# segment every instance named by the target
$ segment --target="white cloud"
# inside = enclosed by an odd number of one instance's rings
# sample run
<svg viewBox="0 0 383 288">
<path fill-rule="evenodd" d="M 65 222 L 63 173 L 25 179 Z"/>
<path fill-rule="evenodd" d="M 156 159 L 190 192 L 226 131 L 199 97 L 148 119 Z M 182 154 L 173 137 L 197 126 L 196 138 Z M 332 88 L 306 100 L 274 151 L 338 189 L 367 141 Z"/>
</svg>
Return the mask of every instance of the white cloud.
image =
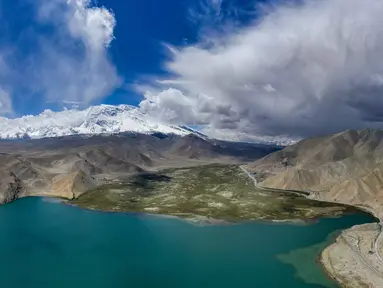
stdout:
<svg viewBox="0 0 383 288">
<path fill-rule="evenodd" d="M 10 114 L 13 112 L 12 105 L 12 100 L 8 92 L 0 88 L 0 115 L 9 114 Z"/>
<path fill-rule="evenodd" d="M 350 128 L 383 127 L 383 56 L 383 0 L 321 0 L 319 1 L 306 1 L 293 5 L 275 5 L 252 24 L 223 36 L 212 33 L 209 45 L 204 42 L 179 48 L 165 65 L 174 77 L 156 84 L 165 86 L 164 90 L 144 95 L 146 99 L 141 103 L 141 107 L 152 114 L 167 118 L 173 122 L 186 124 L 199 123 L 209 124 L 218 129 L 232 129 L 251 135 L 267 135 L 286 134 L 296 136 L 305 136 L 315 134 L 328 133 Z"/>
<path fill-rule="evenodd" d="M 172 88 L 159 92 L 153 91 L 144 93 L 145 99 L 139 105 L 142 112 L 152 115 L 161 120 L 177 124 L 200 125 L 215 124 L 216 127 L 223 128 L 228 128 L 233 126 L 233 122 L 240 122 L 237 112 L 233 111 L 230 105 L 223 103 L 215 102 L 210 96 L 202 94 L 195 95 L 192 97 L 188 94 L 184 94 L 182 91 Z"/>
<path fill-rule="evenodd" d="M 254 142 L 268 144 L 275 144 L 283 146 L 290 145 L 295 143 L 301 139 L 297 138 L 293 138 L 285 135 L 269 136 L 253 134 L 247 134 L 247 133 L 230 129 L 216 129 L 208 126 L 206 127 L 202 127 L 201 132 L 206 135 L 213 138 L 218 139 L 229 141 L 233 141 L 238 142 L 238 141 L 249 142 Z"/>
<path fill-rule="evenodd" d="M 196 116 L 194 112 L 194 108 L 197 104 L 194 98 L 189 98 L 180 91 L 179 90 L 170 88 L 161 92 L 153 94 L 152 92 L 145 92 L 145 99 L 140 104 L 140 108 L 143 112 L 151 114 L 152 110 L 161 114 L 156 114 L 156 117 L 170 122 L 177 121 L 178 115 L 181 114 L 186 121 L 191 122 L 195 122 Z"/>
<path fill-rule="evenodd" d="M 9 84 L 10 80 L 13 76 L 10 68 L 10 64 L 8 63 L 7 59 L 11 57 L 10 52 L 0 48 L 0 115 L 11 115 L 15 112 L 13 111 L 12 98 L 12 90 Z"/>
<path fill-rule="evenodd" d="M 89 49 L 93 51 L 101 51 L 109 46 L 114 37 L 113 33 L 116 23 L 114 15 L 112 12 L 103 7 L 90 7 L 90 0 L 66 0 L 72 11 L 66 16 L 69 29 L 72 36 L 82 39 Z"/>
<path fill-rule="evenodd" d="M 54 31 L 53 35 L 46 36 L 42 35 L 35 35 L 39 40 L 39 50 L 30 55 L 27 68 L 30 80 L 28 88 L 44 95 L 47 101 L 61 101 L 61 100 L 90 103 L 108 95 L 116 88 L 121 85 L 122 80 L 117 73 L 115 66 L 108 57 L 108 49 L 114 37 L 113 33 L 116 23 L 114 14 L 104 7 L 91 7 L 91 0 L 40 0 L 36 2 L 38 6 L 38 20 L 43 25 L 48 25 Z"/>
</svg>

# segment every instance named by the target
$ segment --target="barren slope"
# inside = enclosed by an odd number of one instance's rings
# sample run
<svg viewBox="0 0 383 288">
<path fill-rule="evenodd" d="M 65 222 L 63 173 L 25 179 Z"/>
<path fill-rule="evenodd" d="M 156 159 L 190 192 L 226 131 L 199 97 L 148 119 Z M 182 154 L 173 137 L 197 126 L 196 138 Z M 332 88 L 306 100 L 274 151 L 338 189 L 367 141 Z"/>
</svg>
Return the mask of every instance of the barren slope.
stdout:
<svg viewBox="0 0 383 288">
<path fill-rule="evenodd" d="M 310 138 L 260 159 L 248 166 L 249 170 L 255 173 L 263 186 L 284 189 L 300 190 L 312 192 L 313 196 L 319 199 L 364 206 L 373 208 L 375 212 L 380 213 L 383 203 L 383 131 L 366 129 L 360 131 L 350 130 L 326 137 Z"/>
</svg>

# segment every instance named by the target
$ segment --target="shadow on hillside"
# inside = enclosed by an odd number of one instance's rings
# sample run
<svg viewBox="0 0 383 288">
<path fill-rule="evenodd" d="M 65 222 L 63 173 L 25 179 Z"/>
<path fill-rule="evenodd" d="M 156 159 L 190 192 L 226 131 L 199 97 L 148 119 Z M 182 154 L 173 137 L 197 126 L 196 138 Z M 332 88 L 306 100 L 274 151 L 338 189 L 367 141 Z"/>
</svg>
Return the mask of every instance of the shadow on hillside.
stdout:
<svg viewBox="0 0 383 288">
<path fill-rule="evenodd" d="M 140 197 L 141 196 L 148 196 L 152 195 L 156 193 L 155 189 L 157 184 L 160 182 L 163 182 L 170 183 L 172 178 L 166 175 L 160 174 L 141 174 L 133 177 L 132 181 L 129 183 L 133 186 L 139 190 Z"/>
</svg>

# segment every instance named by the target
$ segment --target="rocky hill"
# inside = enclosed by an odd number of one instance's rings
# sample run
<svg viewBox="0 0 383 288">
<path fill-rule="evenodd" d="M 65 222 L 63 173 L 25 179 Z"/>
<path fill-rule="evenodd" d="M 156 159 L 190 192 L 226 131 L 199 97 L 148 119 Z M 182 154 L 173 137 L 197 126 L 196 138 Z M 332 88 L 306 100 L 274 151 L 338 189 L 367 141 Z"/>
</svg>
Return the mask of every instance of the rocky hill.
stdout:
<svg viewBox="0 0 383 288">
<path fill-rule="evenodd" d="M 183 137 L 176 142 L 171 148 L 169 152 L 172 154 L 192 159 L 213 158 L 219 156 L 219 151 L 220 145 L 215 145 L 201 138 L 194 134 L 190 134 L 184 137 Z"/>
<path fill-rule="evenodd" d="M 313 197 L 324 200 L 357 205 L 372 208 L 375 212 L 382 211 L 383 199 L 383 131 L 367 129 L 358 131 L 350 130 L 330 136 L 311 138 L 303 140 L 296 144 L 271 154 L 248 165 L 248 169 L 255 174 L 261 186 L 284 189 L 299 190 L 311 192 Z"/>
</svg>

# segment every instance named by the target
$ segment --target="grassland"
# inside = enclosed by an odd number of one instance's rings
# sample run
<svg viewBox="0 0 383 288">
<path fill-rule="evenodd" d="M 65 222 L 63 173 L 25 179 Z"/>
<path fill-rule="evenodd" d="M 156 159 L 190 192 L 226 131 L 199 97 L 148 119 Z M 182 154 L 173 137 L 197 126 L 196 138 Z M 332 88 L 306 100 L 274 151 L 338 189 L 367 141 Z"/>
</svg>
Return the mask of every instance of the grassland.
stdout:
<svg viewBox="0 0 383 288">
<path fill-rule="evenodd" d="M 334 215 L 343 213 L 346 207 L 337 205 L 309 200 L 301 196 L 278 191 L 266 190 L 255 187 L 253 182 L 237 165 L 211 165 L 201 167 L 178 169 L 169 169 L 156 173 L 135 175 L 123 183 L 104 185 L 83 195 L 70 203 L 86 208 L 106 211 L 127 212 L 143 212 L 168 215 L 191 219 L 198 217 L 204 217 L 225 220 L 231 222 L 262 219 L 275 220 L 298 219 L 308 219 L 326 215 Z"/>
</svg>

